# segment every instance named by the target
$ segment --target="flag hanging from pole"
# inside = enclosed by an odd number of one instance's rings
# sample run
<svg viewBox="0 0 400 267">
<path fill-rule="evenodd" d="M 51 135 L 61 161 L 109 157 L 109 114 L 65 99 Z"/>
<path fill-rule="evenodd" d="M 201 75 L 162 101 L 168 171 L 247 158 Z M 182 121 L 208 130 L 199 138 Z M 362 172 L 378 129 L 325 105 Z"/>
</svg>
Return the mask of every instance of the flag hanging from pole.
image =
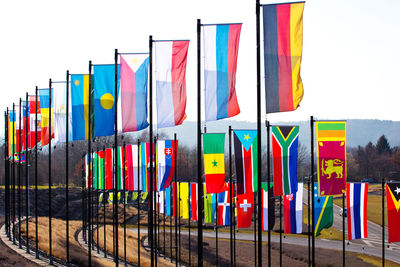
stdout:
<svg viewBox="0 0 400 267">
<path fill-rule="evenodd" d="M 303 210 L 303 183 L 298 183 L 298 191 L 291 194 L 283 196 L 284 202 L 284 233 L 301 234 L 302 232 Z"/>
<path fill-rule="evenodd" d="M 54 133 L 55 139 L 54 137 L 56 143 L 65 142 L 66 140 L 66 118 L 67 120 L 66 107 L 67 102 L 66 95 L 66 84 L 56 84 L 54 90 L 53 89 L 54 95 L 54 129 L 55 127 Z M 68 135 L 69 141 L 72 141 L 72 115 L 71 108 L 72 106 L 69 98 L 69 112 L 68 116 L 69 124 L 69 131 Z"/>
<path fill-rule="evenodd" d="M 197 204 L 198 200 L 197 195 L 197 190 L 198 186 L 197 183 L 191 183 L 190 186 L 191 205 L 191 217 L 193 221 L 197 221 L 198 219 L 198 211 Z"/>
<path fill-rule="evenodd" d="M 181 182 L 179 187 L 180 203 L 180 214 L 183 219 L 189 219 L 189 183 L 187 182 Z"/>
<path fill-rule="evenodd" d="M 251 225 L 251 220 L 253 212 L 253 199 L 254 193 L 247 193 L 249 194 L 245 194 L 237 195 L 237 207 L 238 211 L 237 218 L 237 225 L 238 229 L 241 228 L 249 228 Z"/>
<path fill-rule="evenodd" d="M 104 183 L 105 185 L 104 165 L 104 154 L 102 150 L 101 150 L 97 153 L 98 155 L 98 177 L 99 189 L 104 190 L 105 188 Z"/>
<path fill-rule="evenodd" d="M 174 126 L 182 124 L 187 117 L 185 112 L 186 106 L 186 69 L 189 41 L 160 41 L 154 43 L 155 69 L 156 78 L 157 104 L 157 127 L 162 128 Z"/>
<path fill-rule="evenodd" d="M 9 156 L 12 157 L 16 154 L 16 114 L 15 110 L 11 110 L 9 111 L 8 120 L 8 130 L 9 136 L 8 134 L 9 146 Z"/>
<path fill-rule="evenodd" d="M 240 33 L 242 24 L 218 24 L 216 25 L 203 25 L 204 47 L 204 71 L 205 93 L 205 117 L 206 121 L 212 121 L 232 117 L 240 113 L 240 111 L 236 95 L 236 78 L 237 60 L 239 47 Z"/>
<path fill-rule="evenodd" d="M 346 121 L 316 121 L 316 130 L 318 174 L 319 194 L 320 196 L 335 195 L 340 195 L 345 192 L 346 186 L 347 167 L 346 156 Z"/>
<path fill-rule="evenodd" d="M 124 178 L 123 171 L 124 173 L 124 148 L 122 147 L 118 147 L 117 150 L 117 185 L 117 190 L 123 190 Z"/>
<path fill-rule="evenodd" d="M 302 54 L 303 28 L 303 18 L 304 2 L 298 2 L 294 3 L 263 5 L 264 52 L 265 87 L 266 107 L 266 113 L 292 111 L 297 109 L 303 97 L 303 86 L 300 75 L 300 69 Z"/>
<path fill-rule="evenodd" d="M 204 164 L 206 187 L 206 193 L 219 193 L 225 190 L 225 162 L 224 153 L 225 137 L 225 133 L 220 134 L 203 134 L 203 142 Z"/>
<path fill-rule="evenodd" d="M 29 135 L 28 138 L 28 144 L 26 144 L 26 135 L 28 135 L 30 130 L 29 119 L 29 110 L 30 112 L 29 104 L 29 100 L 28 102 L 24 101 L 22 101 L 23 106 L 22 123 L 23 123 L 22 128 L 22 136 L 21 145 L 22 147 L 21 152 L 24 152 L 28 147 L 29 149 Z M 24 155 L 23 155 L 24 157 L 26 156 Z"/>
<path fill-rule="evenodd" d="M 138 185 L 138 146 L 136 145 L 126 145 L 125 150 L 125 181 L 126 181 L 125 185 L 125 189 L 130 191 L 139 190 Z"/>
<path fill-rule="evenodd" d="M 275 206 L 275 202 L 273 196 L 274 189 L 273 184 L 271 182 L 268 188 L 268 183 L 264 182 L 262 184 L 262 196 L 261 194 L 262 200 L 262 231 L 265 231 L 272 230 L 275 224 L 275 212 L 274 214 Z M 270 203 L 268 196 L 269 192 L 271 192 L 271 194 Z M 270 220 L 268 220 L 269 215 L 270 216 Z M 270 213 L 270 215 L 268 211 L 272 211 Z M 268 225 L 270 221 L 271 225 Z"/>
<path fill-rule="evenodd" d="M 396 242 L 400 242 L 400 226 L 399 228 L 400 220 L 400 182 L 388 182 L 386 185 L 386 195 L 387 207 L 388 229 L 388 243 Z"/>
<path fill-rule="evenodd" d="M 41 126 L 40 101 L 38 96 L 38 100 L 36 103 L 36 96 L 29 96 L 30 118 L 30 144 L 29 148 L 32 148 L 37 145 L 36 140 L 35 132 L 37 127 L 37 142 L 41 142 Z M 37 110 L 37 122 L 36 119 L 36 108 Z"/>
<path fill-rule="evenodd" d="M 89 75 L 79 74 L 71 74 L 71 101 L 70 101 L 72 108 L 69 110 L 72 110 L 71 118 L 72 138 L 73 141 L 80 140 L 88 140 L 89 134 Z M 94 137 L 94 99 L 93 90 L 91 90 L 90 96 L 91 104 L 91 115 L 90 119 L 91 129 L 91 136 Z M 93 89 L 93 81 L 92 83 L 92 87 Z"/>
<path fill-rule="evenodd" d="M 44 146 L 48 144 L 49 142 L 49 129 L 50 125 L 49 121 L 50 117 L 50 112 L 52 113 L 51 120 L 51 137 L 53 140 L 54 136 L 54 98 L 52 98 L 51 106 L 50 108 L 49 101 L 49 89 L 40 89 L 39 92 L 40 99 L 41 115 L 41 145 Z"/>
<path fill-rule="evenodd" d="M 171 185 L 167 188 L 165 190 L 165 195 L 166 211 L 166 216 L 172 216 L 171 201 L 171 194 L 172 182 Z"/>
<path fill-rule="evenodd" d="M 318 196 L 318 192 L 319 192 L 317 183 L 315 183 L 314 186 L 314 202 L 315 206 L 314 211 L 315 224 L 314 235 L 317 236 L 319 235 L 321 231 L 325 228 L 330 228 L 333 224 L 333 200 L 332 196 Z"/>
<path fill-rule="evenodd" d="M 257 192 L 258 167 L 257 160 L 257 130 L 234 130 L 234 140 L 235 162 L 236 171 L 237 189 L 237 194 L 243 194 Z"/>
<path fill-rule="evenodd" d="M 113 150 L 115 150 L 111 148 L 107 148 L 105 151 L 105 180 L 106 190 L 110 190 L 113 189 Z"/>
<path fill-rule="evenodd" d="M 170 184 L 174 175 L 175 163 L 175 156 L 176 154 L 175 147 L 178 148 L 178 141 L 174 142 L 176 141 L 170 140 L 157 140 L 157 152 L 158 186 L 158 190 L 165 190 Z"/>
<path fill-rule="evenodd" d="M 368 238 L 367 225 L 367 209 L 368 187 L 368 183 L 347 183 L 346 189 L 347 211 L 348 240 L 358 239 L 363 238 Z"/>
<path fill-rule="evenodd" d="M 215 218 L 215 204 L 217 200 L 217 195 L 212 193 L 207 193 L 206 189 L 206 185 L 205 183 L 203 184 L 204 190 L 204 222 L 206 223 L 210 223 L 214 222 Z"/>
<path fill-rule="evenodd" d="M 224 191 L 222 192 L 217 194 L 218 204 L 218 212 L 217 225 L 225 226 L 230 225 L 230 198 L 229 191 Z"/>
</svg>

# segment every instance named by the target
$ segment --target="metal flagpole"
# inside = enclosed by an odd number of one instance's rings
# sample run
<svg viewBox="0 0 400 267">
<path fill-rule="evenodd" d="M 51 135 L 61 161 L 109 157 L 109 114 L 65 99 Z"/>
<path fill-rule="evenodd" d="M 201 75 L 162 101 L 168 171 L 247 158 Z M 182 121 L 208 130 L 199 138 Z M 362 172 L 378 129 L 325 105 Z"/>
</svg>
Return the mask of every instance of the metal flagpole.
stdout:
<svg viewBox="0 0 400 267">
<path fill-rule="evenodd" d="M 114 178 L 115 184 L 114 191 L 115 221 L 115 254 L 115 261 L 117 267 L 119 263 L 119 247 L 118 242 L 119 244 L 118 221 L 118 200 L 117 167 L 117 162 L 118 140 L 117 136 L 118 132 L 118 120 L 117 116 L 118 112 L 117 106 L 118 90 L 118 49 L 115 49 L 114 60 L 115 60 L 114 79 L 115 90 L 114 93 L 115 97 L 114 106 L 114 145 L 115 143 L 114 150 L 114 166 L 115 174 Z"/>
<path fill-rule="evenodd" d="M 137 140 L 138 154 L 138 192 L 137 202 L 138 204 L 138 266 L 140 266 L 140 197 L 140 177 L 140 141 L 139 139 Z"/>
<path fill-rule="evenodd" d="M 178 191 L 177 176 L 176 174 L 177 170 L 177 164 L 176 145 L 177 138 L 176 137 L 176 133 L 174 133 L 174 174 L 175 190 L 171 190 L 173 191 L 174 204 L 174 208 L 173 212 L 175 219 L 175 256 L 176 266 L 178 266 L 178 221 L 177 223 L 178 210 L 177 195 Z"/>
<path fill-rule="evenodd" d="M 165 195 L 165 191 L 164 189 L 163 198 L 163 209 L 164 213 L 163 220 L 163 243 L 164 259 L 166 255 L 165 233 L 166 227 L 165 229 L 166 217 L 166 202 Z"/>
<path fill-rule="evenodd" d="M 85 178 L 84 169 L 85 159 L 85 155 L 83 155 L 81 164 L 81 168 L 82 186 L 82 224 L 82 228 L 83 238 L 86 244 L 86 238 L 85 221 L 85 217 L 86 211 L 85 213 L 86 208 L 85 201 Z"/>
<path fill-rule="evenodd" d="M 25 114 L 25 119 L 26 117 L 25 124 L 25 175 L 25 205 L 26 212 L 25 210 L 26 222 L 26 252 L 28 253 L 30 252 L 29 243 L 28 236 L 29 238 L 29 218 L 28 220 L 29 212 L 29 198 L 28 200 L 29 195 L 28 193 L 29 187 L 28 189 L 29 183 L 29 164 L 28 143 L 28 119 L 29 121 L 28 114 L 29 109 L 28 102 L 28 93 L 26 93 Z"/>
<path fill-rule="evenodd" d="M 181 200 L 182 202 L 181 195 L 181 189 L 180 191 L 181 182 L 179 182 L 179 185 L 177 189 L 178 201 L 178 209 L 177 207 L 178 213 L 178 221 L 179 219 L 178 226 L 178 230 L 179 234 L 178 239 L 178 248 L 179 254 L 178 252 L 179 258 L 179 266 L 181 263 L 181 212 L 180 214 L 181 208 Z"/>
<path fill-rule="evenodd" d="M 96 198 L 96 221 L 97 247 L 97 254 L 100 254 L 99 239 L 99 212 L 100 206 L 99 199 L 100 181 L 101 181 L 100 174 L 100 164 L 99 149 L 97 145 L 97 164 L 96 168 L 97 172 L 97 179 Z"/>
<path fill-rule="evenodd" d="M 253 238 L 254 246 L 254 265 L 257 266 L 257 222 L 257 218 L 256 216 L 257 212 L 256 208 L 253 209 L 253 214 L 254 222 L 253 226 L 254 240 Z M 253 199 L 254 207 L 255 207 L 256 199 L 256 195 L 257 194 L 253 193 Z"/>
<path fill-rule="evenodd" d="M 5 156 L 4 160 L 5 168 L 5 216 L 6 232 L 9 239 L 10 239 L 9 218 L 10 218 L 9 213 L 9 162 L 8 154 L 9 144 L 9 139 L 8 118 L 9 115 L 8 106 L 5 113 Z"/>
<path fill-rule="evenodd" d="M 65 175 L 66 181 L 66 188 L 65 192 L 66 196 L 66 262 L 68 267 L 70 265 L 69 250 L 69 134 L 68 136 L 69 130 L 69 70 L 67 70 L 66 77 L 66 173 L 65 171 L 66 177 Z"/>
<path fill-rule="evenodd" d="M 93 175 L 92 156 L 91 141 L 92 137 L 91 120 L 91 111 L 92 113 L 91 107 L 92 103 L 91 94 L 92 93 L 91 84 L 92 83 L 91 78 L 92 63 L 93 62 L 89 61 L 89 83 L 88 94 L 89 98 L 88 103 L 88 155 L 88 164 L 89 168 L 88 175 L 88 220 L 89 223 L 88 228 L 88 262 L 90 267 L 92 263 L 91 255 L 92 257 L 92 231 L 91 227 L 92 215 L 91 210 L 92 212 L 92 199 L 91 192 Z"/>
<path fill-rule="evenodd" d="M 38 243 L 38 138 L 37 134 L 38 118 L 38 86 L 36 86 L 35 89 L 35 174 L 34 172 L 35 180 L 35 237 L 36 255 L 35 255 L 37 259 L 39 258 Z"/>
<path fill-rule="evenodd" d="M 18 156 L 18 205 L 18 227 L 19 231 L 18 232 L 18 236 L 19 248 L 22 249 L 21 236 L 21 157 L 22 153 L 21 144 L 21 133 L 22 129 L 21 118 L 21 114 L 22 100 L 20 97 L 19 102 L 19 119 L 18 145 L 18 150 L 17 148 Z"/>
<path fill-rule="evenodd" d="M 158 254 L 158 250 L 159 242 L 158 244 L 159 232 L 159 222 L 158 217 L 159 219 L 159 214 L 156 210 L 156 207 L 154 210 L 155 221 L 154 236 L 154 244 L 155 252 L 154 250 L 155 260 L 155 266 L 157 266 Z M 154 185 L 152 197 L 153 197 L 153 203 L 155 203 L 156 204 L 151 207 L 155 207 L 157 206 L 156 197 L 158 194 L 156 179 L 157 175 L 156 171 L 156 167 L 155 165 L 153 171 L 155 172 L 151 177 L 151 184 Z M 156 155 L 156 151 L 153 151 L 153 149 L 151 149 L 151 162 L 153 162 L 153 156 L 155 159 Z M 154 136 L 153 143 L 153 147 L 156 148 L 157 138 L 158 137 Z"/>
<path fill-rule="evenodd" d="M 202 227 L 203 219 L 203 189 L 202 180 L 201 147 L 201 48 L 200 44 L 201 40 L 201 23 L 200 19 L 197 19 L 197 172 L 198 194 L 198 241 L 197 245 L 198 249 L 197 253 L 198 255 L 198 267 L 203 267 L 203 231 Z"/>
<path fill-rule="evenodd" d="M 233 227 L 233 266 L 236 266 L 236 218 L 235 214 L 236 208 L 236 203 L 235 200 L 233 204 L 232 202 L 233 208 Z M 236 187 L 234 183 L 234 186 L 233 191 L 236 196 Z"/>
<path fill-rule="evenodd" d="M 271 184 L 270 169 L 270 125 L 268 120 L 266 120 L 267 132 L 267 176 L 268 192 Z M 271 246 L 271 224 L 272 226 L 271 218 L 271 210 L 272 209 L 268 208 L 268 266 L 271 266 L 271 259 L 272 255 Z M 268 204 L 269 206 L 272 201 L 272 193 L 271 195 L 269 191 L 268 196 Z M 261 202 L 261 198 L 259 194 L 260 200 L 259 198 L 259 203 Z M 258 193 L 261 194 L 261 193 L 262 192 Z M 261 206 L 260 209 L 261 211 Z"/>
<path fill-rule="evenodd" d="M 232 129 L 230 124 L 228 129 L 229 139 L 229 179 L 230 205 L 230 262 L 232 267 L 233 265 L 233 219 L 234 215 L 233 206 L 233 191 L 232 172 L 232 163 L 231 165 L 232 155 L 231 157 L 232 151 L 231 143 L 232 135 Z"/>
<path fill-rule="evenodd" d="M 189 214 L 188 225 L 188 239 L 189 243 L 188 246 L 189 254 L 188 252 L 189 256 L 189 266 L 191 266 L 191 228 L 190 230 L 191 226 L 190 221 L 191 221 L 190 212 L 190 197 L 192 196 L 189 196 L 188 203 L 188 210 Z M 192 212 L 192 217 L 193 215 L 193 210 Z M 191 186 L 190 184 L 189 182 L 189 186 Z"/>
<path fill-rule="evenodd" d="M 52 152 L 51 145 L 51 137 L 52 133 L 51 129 L 52 125 L 51 120 L 52 114 L 51 109 L 52 111 L 52 81 L 53 80 L 49 79 L 49 129 L 48 127 L 49 135 L 49 161 L 48 165 L 49 175 L 48 181 L 49 193 L 49 251 L 50 265 L 54 264 L 53 263 L 52 254 L 52 230 L 51 219 L 52 215 L 51 198 L 51 188 L 52 182 L 51 177 L 52 179 L 51 172 L 51 150 Z"/>
<path fill-rule="evenodd" d="M 103 170 L 103 237 L 104 243 L 103 241 L 104 249 L 104 258 L 107 258 L 106 239 L 106 197 L 106 170 L 105 166 L 106 160 L 106 150 L 104 144 L 103 147 L 103 166 L 102 164 Z"/>
<path fill-rule="evenodd" d="M 310 225 L 311 227 L 310 220 L 311 213 L 310 204 L 310 197 L 312 190 L 313 187 L 310 188 L 311 181 L 311 177 L 309 177 L 308 180 L 308 194 L 307 198 L 308 198 L 307 202 L 308 216 L 308 225 L 307 223 L 308 229 L 308 236 L 307 234 L 308 240 L 308 266 L 311 266 L 311 241 L 310 236 L 311 232 Z"/>
<path fill-rule="evenodd" d="M 342 211 L 343 209 L 342 218 L 342 251 L 343 257 L 342 266 L 345 267 L 345 218 L 344 214 L 345 204 L 345 193 L 343 193 L 342 198 Z"/>
<path fill-rule="evenodd" d="M 124 141 L 123 146 L 123 155 L 120 156 L 123 156 L 123 177 L 122 181 L 123 191 L 124 192 L 123 197 L 123 208 L 124 226 L 124 265 L 127 266 L 126 255 L 126 192 L 125 181 L 126 183 L 125 177 L 126 173 L 125 175 L 126 159 L 125 148 L 126 146 Z"/>
<path fill-rule="evenodd" d="M 15 165 L 16 145 L 16 120 L 16 116 L 15 103 L 13 103 L 13 115 L 12 113 L 13 119 L 12 130 L 13 136 L 12 149 L 11 148 L 12 154 L 12 189 L 12 218 L 13 216 L 12 223 L 12 228 L 13 244 L 16 245 L 15 238 L 14 229 L 15 225 L 16 213 L 16 208 L 15 193 L 16 195 L 15 188 Z"/>
<path fill-rule="evenodd" d="M 279 240 L 280 241 L 279 243 L 280 259 L 280 266 L 282 266 L 282 196 L 279 196 L 279 200 L 280 206 L 279 210 L 280 222 Z M 268 184 L 268 188 L 269 190 L 269 186 Z"/>
<path fill-rule="evenodd" d="M 218 194 L 216 194 L 216 198 L 217 198 L 215 203 L 216 209 L 216 215 L 215 226 L 216 238 L 215 243 L 216 241 L 216 266 L 218 266 Z"/>
<path fill-rule="evenodd" d="M 385 207 L 384 203 L 385 195 L 385 179 L 383 175 L 381 180 L 382 186 L 382 266 L 384 267 L 385 265 Z"/>
<path fill-rule="evenodd" d="M 171 194 L 172 188 L 172 183 L 170 183 L 170 196 L 169 200 L 170 206 L 170 218 L 169 216 L 170 222 L 170 226 L 169 224 L 170 232 L 170 261 L 172 262 L 173 255 L 172 254 L 172 220 L 173 212 L 172 205 L 173 207 L 172 203 L 173 203 L 171 200 L 172 192 Z"/>
<path fill-rule="evenodd" d="M 312 266 L 314 267 L 315 265 L 315 236 L 314 238 L 315 232 L 315 227 L 314 200 L 315 199 L 314 194 L 314 128 L 314 121 L 313 116 L 310 116 L 310 127 L 311 133 L 310 131 L 311 141 L 311 182 L 312 188 L 310 193 L 312 194 L 312 221 Z"/>
</svg>

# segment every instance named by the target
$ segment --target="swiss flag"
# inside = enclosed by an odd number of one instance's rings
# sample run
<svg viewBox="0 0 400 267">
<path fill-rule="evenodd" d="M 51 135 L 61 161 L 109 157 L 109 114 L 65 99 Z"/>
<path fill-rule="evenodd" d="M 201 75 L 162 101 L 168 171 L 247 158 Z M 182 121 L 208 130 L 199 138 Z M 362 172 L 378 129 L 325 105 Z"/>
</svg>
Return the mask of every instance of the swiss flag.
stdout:
<svg viewBox="0 0 400 267">
<path fill-rule="evenodd" d="M 239 228 L 248 228 L 251 226 L 251 222 L 253 211 L 253 193 L 250 193 L 246 194 L 241 194 L 237 196 L 237 211 L 238 209 L 237 226 Z"/>
</svg>

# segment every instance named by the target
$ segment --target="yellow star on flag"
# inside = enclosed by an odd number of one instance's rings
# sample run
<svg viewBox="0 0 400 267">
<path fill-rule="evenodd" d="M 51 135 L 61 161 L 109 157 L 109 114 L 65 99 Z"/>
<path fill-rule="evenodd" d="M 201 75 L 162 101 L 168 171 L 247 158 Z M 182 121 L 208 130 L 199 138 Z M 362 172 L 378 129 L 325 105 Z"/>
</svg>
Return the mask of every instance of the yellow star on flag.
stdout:
<svg viewBox="0 0 400 267">
<path fill-rule="evenodd" d="M 249 134 L 246 134 L 244 137 L 244 138 L 247 142 L 250 138 Z"/>
</svg>

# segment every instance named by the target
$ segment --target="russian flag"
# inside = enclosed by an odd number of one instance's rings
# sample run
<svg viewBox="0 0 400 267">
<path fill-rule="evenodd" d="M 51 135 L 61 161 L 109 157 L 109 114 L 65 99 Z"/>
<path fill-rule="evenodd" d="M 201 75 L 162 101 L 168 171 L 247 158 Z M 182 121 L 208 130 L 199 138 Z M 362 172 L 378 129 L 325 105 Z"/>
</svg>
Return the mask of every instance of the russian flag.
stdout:
<svg viewBox="0 0 400 267">
<path fill-rule="evenodd" d="M 303 206 L 303 183 L 298 183 L 298 191 L 289 195 L 284 195 L 284 233 L 301 234 L 302 232 L 302 228 Z"/>
<path fill-rule="evenodd" d="M 162 128 L 174 126 L 182 124 L 187 117 L 185 112 L 186 106 L 186 69 L 189 41 L 160 41 L 154 42 L 155 60 L 156 92 L 157 90 L 157 127 Z"/>
<path fill-rule="evenodd" d="M 122 122 L 122 132 L 139 131 L 148 127 L 149 124 L 147 120 L 147 90 L 148 80 L 149 58 L 148 54 L 129 54 L 120 56 L 121 72 L 121 100 Z"/>
<path fill-rule="evenodd" d="M 367 225 L 367 205 L 368 187 L 368 183 L 347 183 L 346 189 L 347 203 L 347 209 L 348 231 L 348 239 L 351 240 L 353 239 L 368 238 Z"/>
<path fill-rule="evenodd" d="M 212 121 L 235 116 L 240 112 L 235 90 L 237 61 L 241 28 L 242 24 L 222 24 L 218 25 L 203 25 L 204 39 L 204 68 L 205 90 L 205 109 L 206 121 Z"/>
<path fill-rule="evenodd" d="M 225 191 L 217 194 L 218 200 L 218 210 L 217 225 L 221 225 L 225 226 L 230 225 L 230 204 L 229 191 Z"/>
</svg>

